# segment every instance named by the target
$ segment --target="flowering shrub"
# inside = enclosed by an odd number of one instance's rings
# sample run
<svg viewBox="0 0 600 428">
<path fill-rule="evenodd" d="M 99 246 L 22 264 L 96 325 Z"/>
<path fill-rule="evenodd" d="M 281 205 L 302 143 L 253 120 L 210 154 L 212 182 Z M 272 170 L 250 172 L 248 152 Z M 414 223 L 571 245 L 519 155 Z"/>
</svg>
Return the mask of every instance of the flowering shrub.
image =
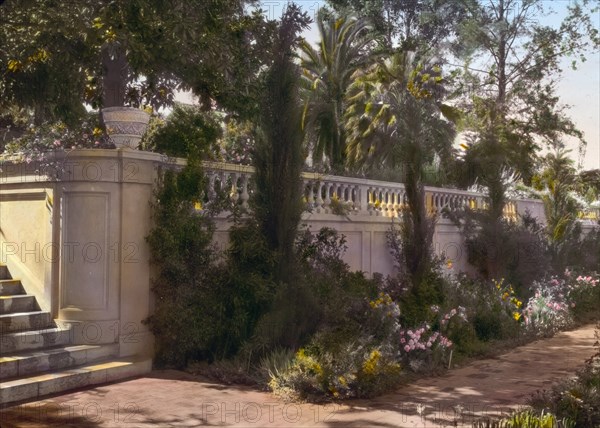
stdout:
<svg viewBox="0 0 600 428">
<path fill-rule="evenodd" d="M 108 136 L 99 126 L 98 119 L 91 116 L 78 127 L 68 126 L 61 122 L 44 124 L 38 127 L 30 126 L 24 134 L 6 145 L 4 154 L 11 156 L 17 161 L 21 161 L 29 164 L 33 162 L 37 163 L 37 173 L 53 176 L 59 176 L 62 172 L 62 162 L 56 159 L 54 155 L 59 152 L 68 152 L 72 150 L 83 148 L 109 148 L 114 147 Z"/>
<path fill-rule="evenodd" d="M 368 397 L 384 392 L 397 383 L 401 370 L 400 364 L 396 361 L 394 353 L 390 348 L 382 347 L 370 347 L 362 342 L 356 343 L 347 343 L 340 351 L 334 354 L 329 352 L 320 352 L 314 347 L 303 348 L 297 352 L 290 368 L 277 374 L 272 374 L 269 386 L 276 394 L 288 398 L 303 398 L 327 395 L 337 398 Z"/>
<path fill-rule="evenodd" d="M 572 324 L 573 320 L 569 310 L 569 305 L 564 292 L 563 283 L 556 278 L 552 278 L 549 282 L 534 282 L 533 287 L 534 295 L 529 300 L 523 312 L 524 321 L 527 329 L 532 332 L 538 335 L 545 336 L 551 335 L 558 331 L 567 327 Z"/>
<path fill-rule="evenodd" d="M 445 355 L 445 351 L 453 346 L 453 342 L 448 338 L 448 334 L 458 324 L 467 322 L 466 309 L 461 306 L 452 309 L 443 315 L 440 314 L 440 309 L 436 304 L 429 309 L 440 318 L 435 321 L 434 326 L 424 323 L 416 329 L 402 329 L 399 331 L 400 351 L 400 357 L 403 364 L 415 371 L 430 370 L 435 368 Z"/>
<path fill-rule="evenodd" d="M 98 122 L 90 117 L 90 119 L 82 123 L 80 127 L 68 126 L 61 122 L 53 123 L 49 123 L 36 127 L 33 126 L 29 127 L 25 134 L 6 145 L 6 154 L 23 154 L 27 163 L 42 157 L 45 153 L 62 150 L 72 150 L 80 148 L 98 148 L 113 147 L 108 137 L 105 133 L 99 126 Z"/>
<path fill-rule="evenodd" d="M 591 275 L 580 275 L 576 276 L 567 270 L 565 273 L 566 280 L 565 281 L 566 296 L 571 313 L 576 320 L 586 320 L 586 316 L 590 314 L 596 315 L 600 306 L 600 278 L 597 274 Z"/>
</svg>

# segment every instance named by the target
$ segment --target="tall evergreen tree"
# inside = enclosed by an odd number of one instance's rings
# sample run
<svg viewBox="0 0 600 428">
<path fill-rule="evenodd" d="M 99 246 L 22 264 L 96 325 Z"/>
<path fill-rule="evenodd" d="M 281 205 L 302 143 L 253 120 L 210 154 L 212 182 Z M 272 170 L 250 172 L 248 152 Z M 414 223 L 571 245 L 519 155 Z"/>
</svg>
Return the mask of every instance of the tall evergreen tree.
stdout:
<svg viewBox="0 0 600 428">
<path fill-rule="evenodd" d="M 303 209 L 301 172 L 304 164 L 302 118 L 302 105 L 299 95 L 300 68 L 294 63 L 293 50 L 299 40 L 299 33 L 308 26 L 309 18 L 293 3 L 285 11 L 279 27 L 273 52 L 273 62 L 265 76 L 254 158 L 256 189 L 253 202 L 255 214 L 261 229 L 271 249 L 279 255 L 279 271 L 275 279 L 284 280 L 293 256 L 293 250 L 297 229 Z"/>
</svg>

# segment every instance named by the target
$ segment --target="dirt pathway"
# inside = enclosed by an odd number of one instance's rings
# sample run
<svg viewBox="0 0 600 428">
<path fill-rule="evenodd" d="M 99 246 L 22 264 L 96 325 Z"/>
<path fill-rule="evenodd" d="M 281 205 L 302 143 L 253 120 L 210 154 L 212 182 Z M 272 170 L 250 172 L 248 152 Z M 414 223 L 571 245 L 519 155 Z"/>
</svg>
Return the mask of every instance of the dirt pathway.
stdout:
<svg viewBox="0 0 600 428">
<path fill-rule="evenodd" d="M 268 394 L 241 387 L 232 387 L 201 381 L 196 377 L 177 371 L 155 371 L 146 377 L 72 393 L 6 409 L 0 411 L 0 428 L 67 427 L 87 428 L 96 427 L 189 427 L 212 426 L 261 427 L 413 427 L 461 426 L 470 427 L 473 420 L 486 415 L 496 416 L 525 405 L 527 397 L 536 390 L 549 387 L 554 381 L 573 374 L 594 351 L 594 325 L 588 325 L 573 331 L 561 333 L 550 339 L 541 340 L 519 348 L 499 357 L 477 361 L 466 367 L 452 370 L 440 377 L 423 379 L 402 388 L 395 393 L 370 400 L 358 400 L 338 405 L 285 404 Z"/>
</svg>

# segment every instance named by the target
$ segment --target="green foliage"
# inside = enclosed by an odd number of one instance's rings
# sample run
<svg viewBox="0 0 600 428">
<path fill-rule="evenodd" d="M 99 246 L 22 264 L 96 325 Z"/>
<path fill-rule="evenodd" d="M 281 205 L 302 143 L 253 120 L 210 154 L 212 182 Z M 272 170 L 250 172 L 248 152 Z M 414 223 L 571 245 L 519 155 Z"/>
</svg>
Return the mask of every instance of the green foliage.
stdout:
<svg viewBox="0 0 600 428">
<path fill-rule="evenodd" d="M 459 2 L 447 0 L 403 1 L 389 0 L 328 0 L 329 4 L 337 11 L 351 11 L 362 17 L 368 18 L 373 24 L 372 38 L 377 38 L 386 49 L 398 46 L 400 50 L 435 49 L 445 40 L 455 34 L 458 22 L 460 22 L 467 9 L 469 2 Z"/>
<path fill-rule="evenodd" d="M 544 276 L 549 272 L 551 267 L 546 250 L 546 237 L 543 229 L 530 214 L 526 213 L 515 221 L 510 221 L 502 218 L 498 219 L 488 211 L 474 211 L 468 210 L 461 213 L 447 213 L 446 215 L 458 225 L 465 237 L 468 261 L 484 279 L 505 278 L 508 282 L 514 285 L 519 296 L 524 297 L 528 296 L 528 290 L 534 280 Z"/>
<path fill-rule="evenodd" d="M 491 421 L 489 420 L 476 422 L 471 426 L 474 428 L 574 428 L 577 426 L 573 420 L 567 418 L 559 419 L 551 413 L 543 413 L 537 414 L 531 411 L 525 411 L 521 412 L 518 412 L 509 417 L 499 421 Z"/>
<path fill-rule="evenodd" d="M 272 376 L 269 386 L 277 395 L 293 399 L 311 399 L 329 396 L 336 398 L 371 397 L 388 391 L 397 384 L 401 370 L 400 365 L 392 358 L 376 348 L 370 349 L 359 343 L 351 343 L 343 346 L 335 353 L 330 353 L 315 349 L 300 349 L 296 354 L 292 364 L 289 368 L 278 375 Z"/>
<path fill-rule="evenodd" d="M 405 211 L 399 229 L 393 224 L 387 235 L 387 240 L 398 272 L 394 278 L 388 278 L 384 288 L 394 299 L 400 303 L 402 310 L 402 324 L 411 326 L 416 325 L 425 320 L 427 309 L 432 305 L 442 304 L 444 299 L 442 288 L 444 280 L 438 270 L 439 261 L 434 258 L 431 248 L 422 248 L 432 241 L 433 225 L 429 222 L 425 236 L 415 236 L 414 227 L 411 216 Z"/>
<path fill-rule="evenodd" d="M 466 147 L 464 161 L 466 168 L 472 172 L 470 179 L 489 188 L 492 215 L 499 219 L 504 205 L 505 189 L 504 172 L 516 172 L 526 183 L 530 183 L 535 169 L 536 151 L 541 143 L 547 147 L 561 147 L 561 138 L 566 135 L 577 137 L 584 144 L 583 137 L 566 113 L 555 93 L 556 83 L 561 76 L 560 60 L 566 56 L 580 56 L 584 62 L 586 51 L 596 49 L 600 41 L 592 19 L 594 8 L 587 2 L 567 6 L 568 14 L 558 29 L 542 24 L 542 18 L 547 12 L 547 2 L 536 0 L 524 2 L 517 0 L 494 0 L 487 2 L 474 2 L 468 10 L 468 17 L 460 22 L 457 54 L 466 61 L 457 92 L 463 95 L 462 107 L 466 114 L 462 123 L 463 130 L 473 138 Z M 470 67 L 477 60 L 477 67 Z"/>
<path fill-rule="evenodd" d="M 591 271 L 598 270 L 598 266 L 600 266 L 600 222 L 594 230 L 588 232 L 581 241 L 573 254 L 574 261 L 571 265 L 580 266 L 585 271 Z"/>
<path fill-rule="evenodd" d="M 318 50 L 304 40 L 300 46 L 301 57 L 303 96 L 306 100 L 303 115 L 303 127 L 307 128 L 309 137 L 315 141 L 310 141 L 313 161 L 318 164 L 326 157 L 330 167 L 338 172 L 342 172 L 345 164 L 346 134 L 344 127 L 344 114 L 348 100 L 346 94 L 356 71 L 368 65 L 373 60 L 369 52 L 372 48 L 372 39 L 365 36 L 370 27 L 366 20 L 347 15 L 329 17 L 321 12 L 316 19 L 321 39 Z"/>
<path fill-rule="evenodd" d="M 177 104 L 162 126 L 157 127 L 144 142 L 146 150 L 156 151 L 174 157 L 208 158 L 215 150 L 217 139 L 222 136 L 222 130 L 214 113 L 202 111 L 199 107 L 181 105 Z"/>
<path fill-rule="evenodd" d="M 31 125 L 13 134 L 13 138 L 3 147 L 0 143 L 0 156 L 5 155 L 10 159 L 23 162 L 27 164 L 34 163 L 30 168 L 41 176 L 45 176 L 51 179 L 72 179 L 73 166 L 69 165 L 68 158 L 70 151 L 83 148 L 114 148 L 113 144 L 109 138 L 102 130 L 98 115 L 93 113 L 88 113 L 78 125 L 69 126 L 63 122 L 45 123 L 37 126 Z"/>
<path fill-rule="evenodd" d="M 448 337 L 456 344 L 459 352 L 469 355 L 483 349 L 478 342 L 486 342 L 512 338 L 516 338 L 519 333 L 520 321 L 515 319 L 515 313 L 520 313 L 522 302 L 515 297 L 513 288 L 503 282 L 474 280 L 468 278 L 465 274 L 445 283 L 444 292 L 446 299 L 446 307 L 462 306 L 466 308 L 466 316 L 470 323 Z"/>
<path fill-rule="evenodd" d="M 369 280 L 361 273 L 350 271 L 348 265 L 341 258 L 345 249 L 345 239 L 330 229 L 323 229 L 312 235 L 308 230 L 301 234 L 296 248 L 300 261 L 299 279 L 293 286 L 302 287 L 313 296 L 313 307 L 305 305 L 302 300 L 294 300 L 297 307 L 301 307 L 303 317 L 296 322 L 306 324 L 306 318 L 315 320 L 311 335 L 305 338 L 292 366 L 271 378 L 270 386 L 277 394 L 296 397 L 307 397 L 326 394 L 336 397 L 369 396 L 386 390 L 397 380 L 400 370 L 393 357 L 394 342 L 398 330 L 396 305 L 375 305 L 378 284 L 376 280 Z M 292 336 L 299 325 L 287 325 L 286 329 Z"/>
<path fill-rule="evenodd" d="M 299 69 L 292 59 L 292 50 L 298 39 L 297 33 L 308 26 L 308 18 L 296 5 L 289 5 L 282 18 L 273 52 L 273 65 L 265 75 L 254 158 L 256 190 L 251 201 L 255 218 L 270 248 L 278 253 L 279 258 L 276 276 L 277 280 L 285 280 L 292 261 L 294 241 L 303 206 L 302 201 L 301 172 L 304 161 L 302 146 L 304 135 L 301 125 L 302 110 L 298 92 Z"/>
<path fill-rule="evenodd" d="M 0 108 L 14 105 L 32 110 L 37 124 L 60 120 L 70 124 L 76 123 L 85 112 L 83 101 L 95 107 L 102 107 L 103 52 L 109 52 L 112 56 L 126 54 L 129 67 L 121 77 L 126 87 L 124 96 L 131 105 L 149 104 L 155 107 L 172 103 L 174 89 L 189 89 L 199 96 L 201 104 L 208 109 L 215 100 L 221 105 L 243 114 L 256 111 L 256 97 L 260 88 L 255 84 L 258 72 L 269 61 L 266 54 L 272 43 L 274 23 L 266 21 L 263 14 L 254 7 L 258 3 L 252 0 L 174 1 L 134 0 L 123 2 L 83 0 L 8 0 L 1 5 L 0 24 L 0 76 Z"/>
<path fill-rule="evenodd" d="M 234 226 L 230 233 L 230 245 L 223 260 L 212 243 L 214 226 L 207 213 L 194 212 L 194 203 L 202 198 L 205 188 L 203 175 L 197 164 L 191 162 L 179 173 L 166 170 L 157 191 L 153 217 L 155 225 L 147 239 L 152 253 L 152 262 L 156 269 L 153 290 L 156 299 L 155 312 L 146 320 L 156 339 L 156 364 L 166 366 L 183 367 L 191 360 L 218 360 L 236 355 L 243 343 L 252 336 L 257 321 L 269 308 L 275 288 L 271 278 L 274 267 L 274 258 L 263 237 L 258 233 L 255 225 Z"/>
<path fill-rule="evenodd" d="M 161 180 L 161 185 L 156 194 L 153 216 L 155 225 L 147 239 L 152 255 L 152 262 L 157 268 L 157 275 L 154 280 L 153 291 L 156 298 L 155 312 L 146 320 L 156 339 L 156 362 L 160 365 L 184 366 L 190 358 L 209 357 L 216 337 L 225 332 L 218 332 L 221 326 L 213 322 L 216 298 L 212 290 L 215 258 L 216 254 L 211 244 L 213 227 L 209 219 L 202 215 L 193 214 L 193 198 L 200 196 L 202 179 L 200 169 L 189 167 L 180 174 L 166 170 Z M 213 298 L 207 300 L 207 295 Z"/>
<path fill-rule="evenodd" d="M 581 228 L 577 221 L 578 212 L 583 208 L 574 194 L 581 186 L 572 160 L 568 158 L 567 151 L 559 150 L 555 153 L 548 154 L 543 161 L 544 168 L 533 180 L 534 187 L 540 192 L 544 203 L 550 252 L 553 266 L 557 271 L 563 271 L 568 264 L 570 255 L 579 245 Z"/>
<path fill-rule="evenodd" d="M 424 185 L 426 167 L 432 163 L 436 157 L 448 159 L 452 151 L 451 147 L 455 129 L 451 123 L 441 118 L 439 107 L 444 93 L 441 69 L 433 60 L 417 62 L 414 52 L 402 52 L 394 55 L 388 60 L 361 72 L 349 90 L 349 106 L 346 112 L 346 127 L 348 142 L 348 163 L 364 168 L 397 167 L 401 166 L 405 173 L 404 179 L 408 208 L 402 218 L 403 226 L 403 260 L 399 265 L 409 274 L 415 294 L 427 294 L 418 289 L 426 284 L 425 276 L 431 268 L 432 252 L 431 243 L 433 222 L 426 212 Z"/>
</svg>

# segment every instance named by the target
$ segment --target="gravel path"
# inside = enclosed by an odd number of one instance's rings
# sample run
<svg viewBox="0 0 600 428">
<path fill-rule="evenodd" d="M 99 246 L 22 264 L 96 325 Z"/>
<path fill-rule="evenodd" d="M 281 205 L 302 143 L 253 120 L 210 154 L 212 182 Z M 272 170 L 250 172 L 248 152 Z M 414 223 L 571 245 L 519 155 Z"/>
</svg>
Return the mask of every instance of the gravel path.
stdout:
<svg viewBox="0 0 600 428">
<path fill-rule="evenodd" d="M 153 372 L 145 377 L 54 397 L 37 402 L 0 410 L 0 428 L 64 427 L 79 428 L 108 427 L 113 428 L 229 426 L 242 427 L 406 427 L 471 426 L 472 420 L 485 416 L 498 416 L 525 405 L 527 397 L 539 389 L 547 388 L 555 381 L 573 374 L 594 352 L 594 325 L 587 325 L 572 331 L 561 333 L 550 339 L 540 340 L 513 350 L 499 357 L 476 361 L 465 367 L 454 369 L 439 377 L 423 379 L 402 387 L 395 393 L 369 400 L 357 400 L 339 405 L 285 404 L 269 394 L 242 387 L 214 384 L 185 373 L 171 370 Z"/>
</svg>

